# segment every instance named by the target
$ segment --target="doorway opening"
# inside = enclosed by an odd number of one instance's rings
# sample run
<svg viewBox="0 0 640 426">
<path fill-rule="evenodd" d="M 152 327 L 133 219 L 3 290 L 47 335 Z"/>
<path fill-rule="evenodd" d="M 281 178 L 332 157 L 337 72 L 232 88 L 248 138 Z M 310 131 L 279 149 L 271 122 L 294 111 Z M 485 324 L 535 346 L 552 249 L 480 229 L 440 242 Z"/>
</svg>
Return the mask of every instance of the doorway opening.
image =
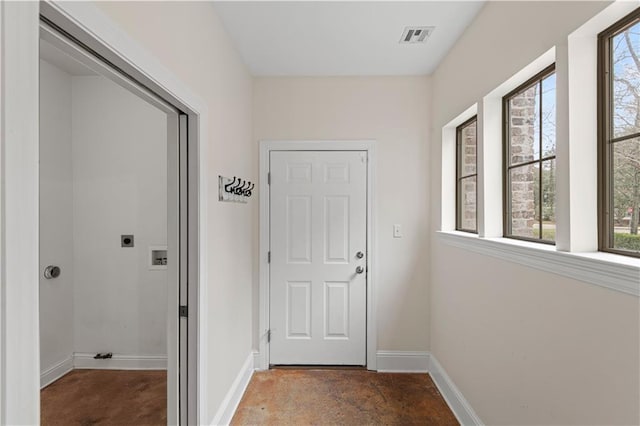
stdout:
<svg viewBox="0 0 640 426">
<path fill-rule="evenodd" d="M 3 400 L 2 418 L 8 423 L 34 424 L 39 422 L 40 389 L 39 344 L 39 204 L 38 200 L 39 100 L 39 34 L 43 18 L 96 59 L 95 63 L 116 71 L 111 76 L 124 86 L 137 81 L 128 88 L 151 102 L 157 98 L 182 111 L 175 122 L 176 149 L 167 152 L 167 162 L 181 165 L 177 170 L 168 169 L 166 173 L 178 173 L 179 177 L 168 179 L 169 190 L 179 194 L 179 202 L 169 206 L 166 217 L 179 217 L 179 227 L 167 229 L 168 257 L 168 274 L 172 266 L 179 269 L 180 283 L 187 283 L 180 295 L 186 297 L 185 314 L 178 319 L 178 305 L 168 306 L 176 313 L 167 315 L 173 327 L 180 328 L 180 354 L 168 347 L 167 368 L 183 369 L 179 374 L 179 395 L 167 395 L 180 409 L 175 413 L 168 412 L 168 423 L 197 424 L 206 421 L 206 387 L 206 362 L 207 336 L 204 330 L 206 306 L 206 287 L 199 282 L 206 281 L 207 268 L 203 260 L 207 257 L 206 234 L 207 180 L 208 172 L 204 165 L 207 130 L 207 105 L 142 46 L 91 5 L 75 2 L 11 2 L 2 4 L 0 14 L 3 48 L 2 75 L 3 115 L 2 128 L 3 140 L 2 237 L 3 279 L 0 353 L 2 368 L 0 394 Z M 179 262 L 170 262 L 171 254 L 179 255 Z M 171 247 L 171 242 L 179 242 L 180 250 Z M 169 208 L 179 212 L 171 216 Z M 189 362 L 178 362 L 178 356 Z M 168 386 L 169 392 L 177 386 Z"/>
<path fill-rule="evenodd" d="M 43 16 L 40 25 L 40 263 L 40 336 L 42 419 L 44 423 L 103 421 L 110 423 L 134 423 L 141 422 L 184 424 L 197 417 L 195 382 L 189 380 L 195 371 L 197 320 L 189 321 L 188 307 L 198 294 L 188 288 L 190 228 L 188 210 L 192 188 L 188 185 L 189 116 L 86 46 Z"/>
</svg>

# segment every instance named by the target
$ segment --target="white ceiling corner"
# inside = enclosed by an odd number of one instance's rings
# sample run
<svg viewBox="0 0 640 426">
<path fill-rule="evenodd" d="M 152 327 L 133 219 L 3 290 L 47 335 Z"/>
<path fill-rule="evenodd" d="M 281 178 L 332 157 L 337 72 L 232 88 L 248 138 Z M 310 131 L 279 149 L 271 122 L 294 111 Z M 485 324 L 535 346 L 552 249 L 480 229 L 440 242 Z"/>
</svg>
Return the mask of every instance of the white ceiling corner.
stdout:
<svg viewBox="0 0 640 426">
<path fill-rule="evenodd" d="M 436 67 L 483 6 L 484 1 L 214 1 L 214 5 L 226 29 L 251 72 L 257 76 L 330 76 L 353 75 L 417 75 L 430 74 Z M 406 26 L 434 26 L 435 30 L 425 44 L 399 44 L 400 38 Z"/>
</svg>

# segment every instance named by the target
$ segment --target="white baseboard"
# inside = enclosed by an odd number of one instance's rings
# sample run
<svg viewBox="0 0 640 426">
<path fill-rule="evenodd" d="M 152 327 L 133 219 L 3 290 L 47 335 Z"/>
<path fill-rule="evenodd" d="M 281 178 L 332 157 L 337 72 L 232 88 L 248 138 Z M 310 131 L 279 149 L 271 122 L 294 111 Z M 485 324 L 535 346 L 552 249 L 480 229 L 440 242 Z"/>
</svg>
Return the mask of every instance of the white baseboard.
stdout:
<svg viewBox="0 0 640 426">
<path fill-rule="evenodd" d="M 229 425 L 241 400 L 254 372 L 254 362 L 255 352 L 251 352 L 248 356 L 221 404 L 210 425 Z"/>
<path fill-rule="evenodd" d="M 260 369 L 261 363 L 262 361 L 260 356 L 260 352 L 256 351 L 253 351 L 253 369 L 256 370 Z"/>
<path fill-rule="evenodd" d="M 376 352 L 377 372 L 391 372 L 414 373 L 424 373 L 428 372 L 429 366 L 429 352 L 409 351 L 380 351 Z"/>
<path fill-rule="evenodd" d="M 76 369 L 96 369 L 119 370 L 167 370 L 167 356 L 130 355 L 120 355 L 114 354 L 112 358 L 106 359 L 94 359 L 95 353 L 73 353 L 73 367 Z"/>
<path fill-rule="evenodd" d="M 476 425 L 480 426 L 484 424 L 479 417 L 440 364 L 432 353 L 429 358 L 429 372 L 438 389 L 458 420 L 463 425 Z"/>
<path fill-rule="evenodd" d="M 69 357 L 56 364 L 48 369 L 41 373 L 40 382 L 41 389 L 47 386 L 60 378 L 65 375 L 73 369 L 73 357 L 69 355 Z"/>
</svg>

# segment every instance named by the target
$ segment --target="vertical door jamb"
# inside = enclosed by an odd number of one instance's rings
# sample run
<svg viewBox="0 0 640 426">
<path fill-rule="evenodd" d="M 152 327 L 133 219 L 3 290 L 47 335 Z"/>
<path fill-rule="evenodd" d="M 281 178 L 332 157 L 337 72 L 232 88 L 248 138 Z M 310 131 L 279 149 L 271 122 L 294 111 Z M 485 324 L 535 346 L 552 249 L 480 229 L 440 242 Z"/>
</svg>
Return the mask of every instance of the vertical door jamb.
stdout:
<svg viewBox="0 0 640 426">
<path fill-rule="evenodd" d="M 39 251 L 38 142 L 39 100 L 38 16 L 39 6 L 37 2 L 0 2 L 0 50 L 2 54 L 0 62 L 0 202 L 0 325 L 0 424 L 39 424 L 40 365 L 39 360 Z"/>
<path fill-rule="evenodd" d="M 167 332 L 168 336 L 174 336 L 174 339 L 167 339 L 167 421 L 169 425 L 179 424 L 179 398 L 180 394 L 179 383 L 179 353 L 180 343 L 178 311 L 180 273 L 180 264 L 181 260 L 179 240 L 180 232 L 180 175 L 179 152 L 180 143 L 178 113 L 167 113 L 167 220 L 167 247 L 168 251 L 167 274 Z"/>
<path fill-rule="evenodd" d="M 186 255 L 188 248 L 188 210 L 187 206 L 188 198 L 188 168 L 187 147 L 188 141 L 187 124 L 187 116 L 182 114 L 178 116 L 179 166 L 179 197 L 180 201 L 179 218 L 179 244 L 180 248 L 178 292 L 178 305 L 188 307 L 188 268 Z M 187 368 L 188 357 L 189 353 L 188 349 L 189 345 L 188 326 L 189 317 L 187 312 L 186 317 L 176 311 L 176 318 L 178 318 L 179 354 L 179 404 L 179 424 L 184 425 L 190 424 L 188 420 L 188 408 L 187 404 L 189 399 L 188 388 L 189 380 Z"/>
<path fill-rule="evenodd" d="M 186 189 L 181 211 L 185 225 L 184 231 L 183 252 L 185 256 L 183 265 L 186 270 L 186 279 L 183 286 L 186 290 L 186 303 L 188 308 L 187 327 L 187 336 L 188 348 L 186 368 L 188 399 L 184 408 L 188 411 L 185 425 L 200 424 L 206 421 L 200 417 L 200 411 L 206 407 L 206 400 L 202 391 L 202 378 L 205 377 L 206 358 L 203 362 L 200 356 L 200 349 L 203 345 L 202 337 L 204 333 L 205 320 L 201 315 L 201 306 L 205 301 L 205 286 L 199 284 L 203 279 L 201 258 L 204 252 L 202 235 L 204 231 L 201 220 L 202 210 L 201 206 L 203 190 L 202 171 L 201 163 L 206 158 L 203 154 L 203 146 L 199 144 L 203 123 L 200 116 L 195 114 L 182 114 L 181 119 L 181 138 L 182 178 Z"/>
</svg>

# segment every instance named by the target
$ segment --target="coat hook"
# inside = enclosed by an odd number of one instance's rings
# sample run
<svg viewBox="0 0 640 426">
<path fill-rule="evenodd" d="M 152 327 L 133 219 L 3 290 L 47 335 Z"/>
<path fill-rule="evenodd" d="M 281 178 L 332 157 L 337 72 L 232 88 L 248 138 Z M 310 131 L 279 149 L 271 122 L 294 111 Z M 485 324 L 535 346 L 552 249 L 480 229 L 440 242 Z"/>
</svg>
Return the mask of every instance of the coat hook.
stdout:
<svg viewBox="0 0 640 426">
<path fill-rule="evenodd" d="M 246 190 L 244 195 L 248 197 L 251 197 L 252 193 L 253 188 L 254 190 L 255 184 L 250 182 L 250 187 Z"/>
<path fill-rule="evenodd" d="M 241 179 L 239 182 L 239 183 L 234 189 L 234 193 L 237 195 L 241 195 L 242 193 L 242 188 L 244 188 L 246 181 Z"/>
<path fill-rule="evenodd" d="M 242 185 L 237 188 L 236 191 L 236 195 L 242 195 L 247 182 L 248 181 L 243 180 L 243 181 Z"/>
<path fill-rule="evenodd" d="M 225 185 L 224 184 L 225 192 L 230 193 L 232 192 L 232 189 L 228 188 L 231 186 L 236 182 L 236 178 L 234 175 L 233 179 L 234 180 L 230 182 Z"/>
</svg>

